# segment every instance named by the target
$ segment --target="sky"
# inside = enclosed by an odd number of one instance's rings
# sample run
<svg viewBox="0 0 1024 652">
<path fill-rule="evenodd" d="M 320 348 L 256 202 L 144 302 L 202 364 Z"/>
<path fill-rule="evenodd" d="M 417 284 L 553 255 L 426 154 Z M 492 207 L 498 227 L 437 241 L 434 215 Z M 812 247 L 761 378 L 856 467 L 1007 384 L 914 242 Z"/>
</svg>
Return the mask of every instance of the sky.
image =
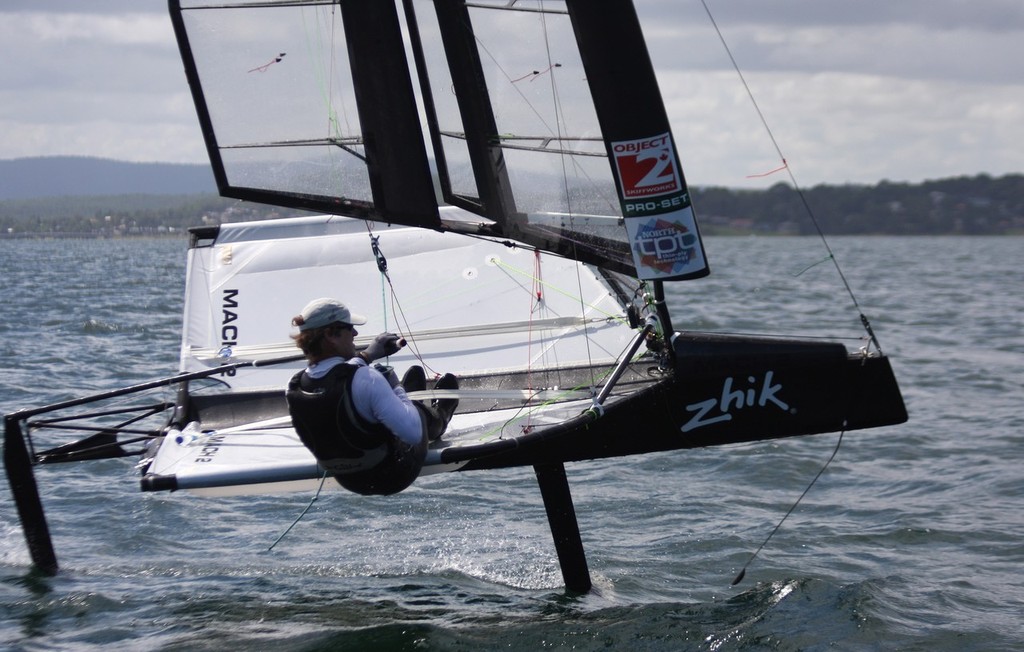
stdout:
<svg viewBox="0 0 1024 652">
<path fill-rule="evenodd" d="M 1024 0 L 705 0 L 757 103 L 753 105 L 700 0 L 635 0 L 689 184 L 758 188 L 790 179 L 782 173 L 767 174 L 785 162 L 799 185 L 921 181 L 961 175 L 1024 173 Z M 0 5 L 0 159 L 61 155 L 94 156 L 127 161 L 204 163 L 207 159 L 164 0 L 4 0 Z"/>
</svg>

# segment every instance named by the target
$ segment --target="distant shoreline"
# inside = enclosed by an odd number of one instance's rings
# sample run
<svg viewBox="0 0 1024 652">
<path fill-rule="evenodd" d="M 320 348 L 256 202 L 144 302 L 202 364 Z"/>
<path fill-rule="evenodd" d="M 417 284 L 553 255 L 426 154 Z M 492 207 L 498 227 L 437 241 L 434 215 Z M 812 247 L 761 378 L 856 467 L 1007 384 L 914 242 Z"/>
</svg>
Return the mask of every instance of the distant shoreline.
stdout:
<svg viewBox="0 0 1024 652">
<path fill-rule="evenodd" d="M 221 197 L 215 191 L 209 166 L 129 163 L 86 158 L 58 157 L 0 161 L 0 238 L 85 238 L 146 236 L 171 237 L 194 226 L 253 221 L 301 215 L 301 211 Z M 995 177 L 983 174 L 912 183 L 880 182 L 874 185 L 819 185 L 798 191 L 784 182 L 759 190 L 691 186 L 690 194 L 701 232 L 708 235 L 816 235 L 819 230 L 829 235 L 1024 235 L 1024 173 Z"/>
<path fill-rule="evenodd" d="M 45 233 L 0 233 L 0 241 L 5 240 L 11 241 L 22 240 L 134 240 L 157 239 L 174 239 L 187 240 L 189 236 L 188 232 L 177 231 L 172 233 L 156 233 L 116 235 L 93 232 Z"/>
</svg>

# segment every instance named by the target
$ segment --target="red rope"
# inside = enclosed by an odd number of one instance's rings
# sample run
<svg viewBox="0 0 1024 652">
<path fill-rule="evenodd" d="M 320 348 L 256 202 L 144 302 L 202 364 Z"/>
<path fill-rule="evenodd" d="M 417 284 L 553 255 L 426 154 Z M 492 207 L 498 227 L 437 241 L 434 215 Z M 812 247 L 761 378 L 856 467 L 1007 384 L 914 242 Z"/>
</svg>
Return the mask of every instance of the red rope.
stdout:
<svg viewBox="0 0 1024 652">
<path fill-rule="evenodd" d="M 755 178 L 766 177 L 786 169 L 789 167 L 785 159 L 782 159 L 782 166 L 772 170 L 764 173 L 758 174 L 747 175 L 746 178 Z"/>
<path fill-rule="evenodd" d="M 260 72 L 264 72 L 271 66 L 282 61 L 283 57 L 287 54 L 283 52 L 277 56 L 273 59 L 267 63 L 261 66 L 248 70 L 249 73 L 256 71 Z"/>
<path fill-rule="evenodd" d="M 528 337 L 527 383 L 527 390 L 532 397 L 533 392 L 532 371 L 533 319 L 535 313 L 539 310 L 543 301 L 543 292 L 541 254 L 539 250 L 534 250 L 534 265 L 530 298 Z M 531 429 L 529 412 L 526 423 L 523 427 L 525 433 Z M 532 399 L 527 399 L 528 406 Z"/>
</svg>

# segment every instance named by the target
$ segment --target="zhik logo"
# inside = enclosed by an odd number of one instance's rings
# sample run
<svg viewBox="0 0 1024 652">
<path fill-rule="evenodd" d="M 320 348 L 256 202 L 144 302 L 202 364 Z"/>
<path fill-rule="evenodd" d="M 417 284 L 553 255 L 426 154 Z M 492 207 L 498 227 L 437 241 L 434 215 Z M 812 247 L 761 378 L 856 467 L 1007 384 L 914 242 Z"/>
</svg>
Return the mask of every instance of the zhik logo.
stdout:
<svg viewBox="0 0 1024 652">
<path fill-rule="evenodd" d="M 773 372 L 767 370 L 759 389 L 753 386 L 758 380 L 753 376 L 749 376 L 748 381 L 752 386 L 746 389 L 733 389 L 733 377 L 727 377 L 724 381 L 720 397 L 712 398 L 685 406 L 688 412 L 695 412 L 694 416 L 681 427 L 681 432 L 688 432 L 701 427 L 731 420 L 735 411 L 755 406 L 766 407 L 769 402 L 786 412 L 790 410 L 789 405 L 776 395 L 783 388 L 781 384 L 772 384 Z M 718 411 L 713 413 L 717 406 Z"/>
</svg>

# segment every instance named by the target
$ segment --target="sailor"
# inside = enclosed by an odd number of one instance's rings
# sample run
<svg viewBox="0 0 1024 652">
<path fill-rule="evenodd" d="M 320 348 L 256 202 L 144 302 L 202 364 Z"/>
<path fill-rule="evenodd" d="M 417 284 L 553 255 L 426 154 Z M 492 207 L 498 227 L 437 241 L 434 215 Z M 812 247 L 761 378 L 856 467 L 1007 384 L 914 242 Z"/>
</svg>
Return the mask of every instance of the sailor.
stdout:
<svg viewBox="0 0 1024 652">
<path fill-rule="evenodd" d="M 366 318 L 353 313 L 339 300 L 324 298 L 311 301 L 291 322 L 300 329 L 292 336 L 307 358 L 308 368 L 292 376 L 285 394 L 294 426 L 302 442 L 314 455 L 321 466 L 345 488 L 360 494 L 393 494 L 405 489 L 416 479 L 422 467 L 429 442 L 441 438 L 458 404 L 458 399 L 441 399 L 430 402 L 412 402 L 405 392 L 427 389 L 423 367 L 411 366 L 399 384 L 394 370 L 380 365 L 370 366 L 374 361 L 396 353 L 405 343 L 394 333 L 381 333 L 362 351 L 357 353 L 354 340 L 357 334 L 355 326 L 366 324 Z M 436 383 L 437 389 L 458 389 L 455 375 L 445 374 Z"/>
</svg>

